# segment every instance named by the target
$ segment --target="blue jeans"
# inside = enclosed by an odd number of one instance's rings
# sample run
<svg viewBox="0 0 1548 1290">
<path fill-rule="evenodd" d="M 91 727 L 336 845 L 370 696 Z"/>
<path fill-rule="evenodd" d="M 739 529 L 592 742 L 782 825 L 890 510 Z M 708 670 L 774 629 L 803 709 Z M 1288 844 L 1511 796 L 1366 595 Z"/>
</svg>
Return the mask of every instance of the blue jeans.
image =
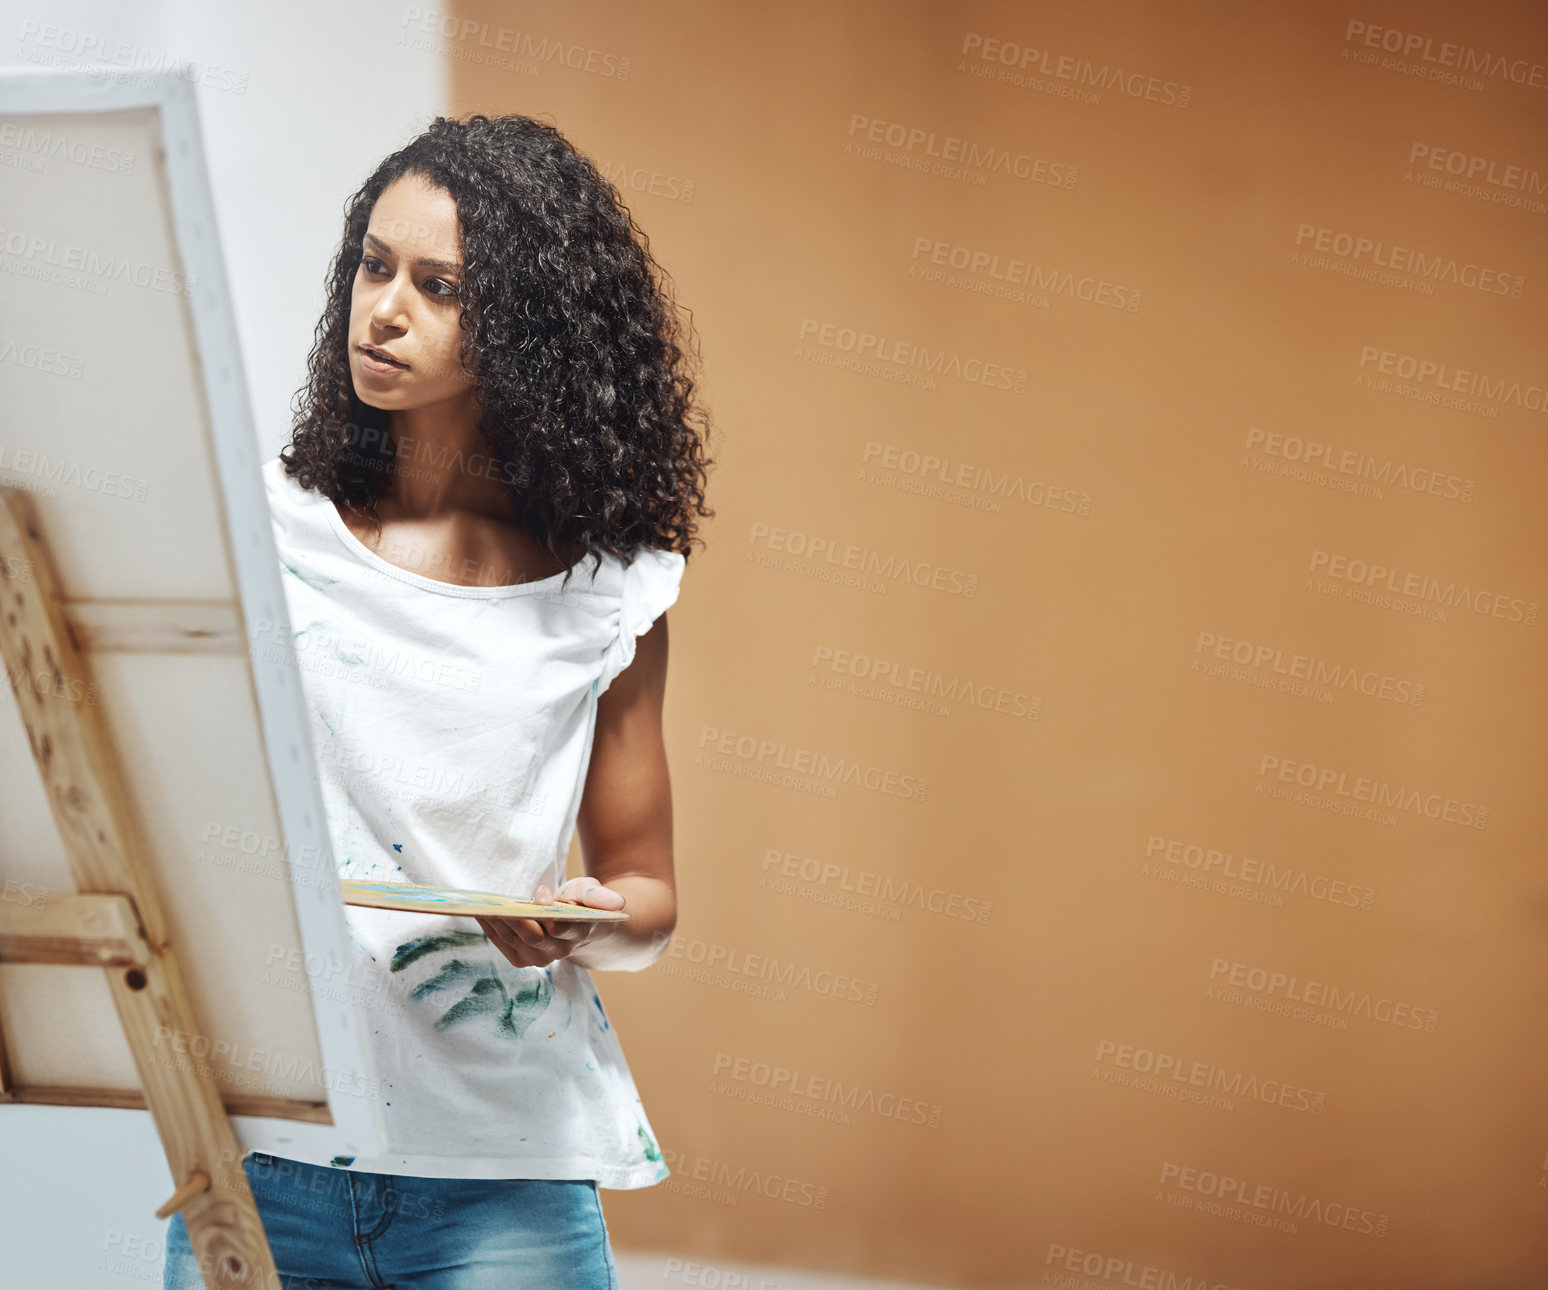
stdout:
<svg viewBox="0 0 1548 1290">
<path fill-rule="evenodd" d="M 618 1281 L 596 1184 L 593 1180 L 494 1179 L 445 1179 L 363 1172 L 314 1165 L 252 1152 L 242 1161 L 280 1278 L 279 1285 L 254 1286 L 260 1290 L 617 1290 Z M 204 1282 L 180 1212 L 167 1225 L 164 1290 L 204 1290 Z"/>
</svg>

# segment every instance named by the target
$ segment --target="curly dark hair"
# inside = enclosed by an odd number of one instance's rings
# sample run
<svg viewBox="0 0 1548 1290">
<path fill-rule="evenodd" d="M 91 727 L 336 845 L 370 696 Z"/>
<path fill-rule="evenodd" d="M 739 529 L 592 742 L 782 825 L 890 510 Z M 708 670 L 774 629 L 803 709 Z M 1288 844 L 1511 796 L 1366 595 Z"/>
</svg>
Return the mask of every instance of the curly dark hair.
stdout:
<svg viewBox="0 0 1548 1290">
<path fill-rule="evenodd" d="M 695 401 L 693 325 L 680 323 L 664 271 L 614 187 L 554 126 L 525 115 L 472 115 L 464 120 L 441 116 L 406 146 L 388 156 L 345 205 L 345 232 L 327 280 L 327 300 L 308 361 L 308 379 L 293 401 L 292 442 L 280 453 L 286 472 L 303 486 L 365 512 L 379 526 L 377 505 L 397 460 L 386 412 L 363 403 L 355 392 L 347 351 L 352 287 L 372 209 L 385 187 L 404 175 L 415 174 L 451 194 L 462 226 L 461 365 L 473 377 L 481 436 L 510 487 L 513 517 L 570 573 L 587 554 L 607 553 L 628 564 L 637 545 L 690 554 L 700 517 L 716 514 L 704 505 L 709 419 Z"/>
</svg>

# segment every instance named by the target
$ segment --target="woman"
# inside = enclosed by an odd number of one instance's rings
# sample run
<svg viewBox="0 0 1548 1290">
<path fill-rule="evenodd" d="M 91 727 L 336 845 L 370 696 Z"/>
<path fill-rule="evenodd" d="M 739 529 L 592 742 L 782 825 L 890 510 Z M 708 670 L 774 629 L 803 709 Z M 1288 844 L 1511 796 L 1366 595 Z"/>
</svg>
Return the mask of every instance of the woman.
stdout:
<svg viewBox="0 0 1548 1290">
<path fill-rule="evenodd" d="M 348 907 L 355 959 L 349 979 L 368 1017 L 389 1150 L 380 1157 L 312 1159 L 278 1148 L 243 1160 L 280 1274 L 287 1286 L 585 1289 L 618 1284 L 597 1189 L 646 1187 L 669 1174 L 589 969 L 642 970 L 658 958 L 676 923 L 671 801 L 662 725 L 668 639 L 666 622 L 704 507 L 708 421 L 696 404 L 674 308 L 643 238 L 608 182 L 554 128 L 523 116 L 444 118 L 383 162 L 351 200 L 289 447 L 264 467 L 295 645 L 318 755 L 335 865 L 342 877 L 503 891 L 629 913 L 627 922 L 462 918 Z M 168 1227 L 166 1287 L 201 1285 L 181 1215 Z M 563 881 L 572 834 L 579 831 L 586 876 Z"/>
</svg>

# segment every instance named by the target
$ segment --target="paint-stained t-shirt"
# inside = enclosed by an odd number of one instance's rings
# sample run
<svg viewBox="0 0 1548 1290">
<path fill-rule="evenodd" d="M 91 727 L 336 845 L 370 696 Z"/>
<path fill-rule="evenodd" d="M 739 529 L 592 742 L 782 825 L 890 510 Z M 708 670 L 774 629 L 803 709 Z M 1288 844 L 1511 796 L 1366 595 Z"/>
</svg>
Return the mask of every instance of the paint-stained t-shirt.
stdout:
<svg viewBox="0 0 1548 1290">
<path fill-rule="evenodd" d="M 382 559 L 352 533 L 328 497 L 303 489 L 274 457 L 263 465 L 295 651 L 315 744 L 335 868 L 340 878 L 411 883 L 529 895 L 542 883 L 561 885 L 590 759 L 600 695 L 634 657 L 636 639 L 676 600 L 684 567 L 682 554 L 639 546 L 630 561 L 582 559 L 561 591 L 562 574 L 511 586 L 465 586 L 422 575 Z M 313 1158 L 293 1145 L 252 1147 L 292 1159 L 376 1172 L 447 1178 L 588 1178 L 615 1190 L 647 1186 L 670 1176 L 615 1032 L 587 969 L 561 958 L 542 968 L 512 966 L 487 939 L 473 918 L 345 906 L 354 951 L 348 992 L 361 1003 L 379 1079 L 389 1150 L 379 1157 Z"/>
</svg>

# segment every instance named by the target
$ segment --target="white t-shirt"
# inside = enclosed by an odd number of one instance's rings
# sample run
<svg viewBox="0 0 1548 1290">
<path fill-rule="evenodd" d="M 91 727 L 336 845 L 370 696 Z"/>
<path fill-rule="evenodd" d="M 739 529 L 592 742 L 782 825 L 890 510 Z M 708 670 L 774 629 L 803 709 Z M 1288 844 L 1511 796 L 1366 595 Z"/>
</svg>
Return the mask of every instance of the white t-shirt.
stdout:
<svg viewBox="0 0 1548 1290">
<path fill-rule="evenodd" d="M 599 695 L 634 658 L 636 639 L 677 599 L 684 556 L 641 546 L 628 566 L 611 557 L 582 559 L 562 593 L 560 575 L 509 586 L 460 586 L 386 562 L 354 536 L 329 498 L 299 487 L 276 456 L 263 465 L 296 654 L 316 748 L 336 872 L 342 877 L 526 894 L 562 882 L 592 748 Z M 632 1190 L 670 1176 L 613 1028 L 587 970 L 562 958 L 543 968 L 515 968 L 492 946 L 473 918 L 345 907 L 355 956 L 346 988 L 362 1004 L 380 1081 L 390 1152 L 380 1157 L 312 1158 L 292 1147 L 254 1147 L 307 1163 L 430 1177 L 594 1179 L 600 1187 Z"/>
</svg>

